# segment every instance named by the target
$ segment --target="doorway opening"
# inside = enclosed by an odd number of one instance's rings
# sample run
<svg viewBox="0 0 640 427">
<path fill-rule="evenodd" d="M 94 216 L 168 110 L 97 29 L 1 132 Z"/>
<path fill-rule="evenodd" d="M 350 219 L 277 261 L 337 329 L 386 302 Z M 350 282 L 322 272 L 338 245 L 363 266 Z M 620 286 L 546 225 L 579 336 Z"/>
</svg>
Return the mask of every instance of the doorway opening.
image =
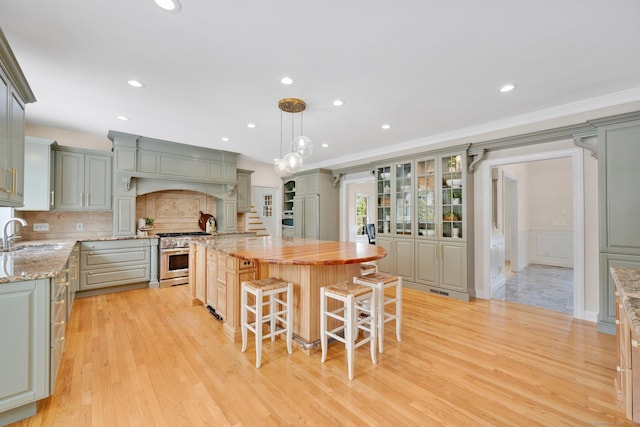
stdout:
<svg viewBox="0 0 640 427">
<path fill-rule="evenodd" d="M 584 303 L 584 287 L 583 276 L 584 266 L 583 205 L 582 156 L 576 149 L 528 155 L 491 161 L 485 174 L 485 188 L 491 186 L 490 208 L 486 210 L 489 220 L 484 223 L 489 239 L 489 298 L 501 299 L 563 312 L 582 319 Z"/>
</svg>

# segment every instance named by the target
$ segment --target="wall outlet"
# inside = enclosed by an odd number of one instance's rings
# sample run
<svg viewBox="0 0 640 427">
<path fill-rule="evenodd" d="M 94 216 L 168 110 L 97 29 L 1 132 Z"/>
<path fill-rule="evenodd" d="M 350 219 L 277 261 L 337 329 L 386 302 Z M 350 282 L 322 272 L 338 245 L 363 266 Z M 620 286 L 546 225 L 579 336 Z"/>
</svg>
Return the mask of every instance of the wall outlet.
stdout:
<svg viewBox="0 0 640 427">
<path fill-rule="evenodd" d="M 33 226 L 33 230 L 34 232 L 39 231 L 49 231 L 49 224 L 47 223 L 34 223 Z"/>
<path fill-rule="evenodd" d="M 76 231 L 82 231 L 83 229 L 83 223 L 76 223 Z"/>
</svg>

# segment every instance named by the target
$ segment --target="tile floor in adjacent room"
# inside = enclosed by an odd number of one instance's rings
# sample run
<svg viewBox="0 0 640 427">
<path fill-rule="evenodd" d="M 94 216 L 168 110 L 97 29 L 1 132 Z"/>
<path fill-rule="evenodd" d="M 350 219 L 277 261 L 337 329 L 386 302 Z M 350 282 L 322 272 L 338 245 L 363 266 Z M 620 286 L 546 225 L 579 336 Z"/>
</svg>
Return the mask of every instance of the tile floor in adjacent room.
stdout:
<svg viewBox="0 0 640 427">
<path fill-rule="evenodd" d="M 573 314 L 573 269 L 569 268 L 531 264 L 517 273 L 508 273 L 505 284 L 493 291 L 492 298 L 504 300 Z M 509 272 L 508 263 L 505 271 Z"/>
</svg>

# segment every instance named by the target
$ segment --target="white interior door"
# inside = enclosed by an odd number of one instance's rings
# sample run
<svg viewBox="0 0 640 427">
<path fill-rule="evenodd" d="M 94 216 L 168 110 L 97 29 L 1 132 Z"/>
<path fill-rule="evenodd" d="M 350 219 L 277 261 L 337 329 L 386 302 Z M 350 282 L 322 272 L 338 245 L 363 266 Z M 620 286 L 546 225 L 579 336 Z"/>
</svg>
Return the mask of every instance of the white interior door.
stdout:
<svg viewBox="0 0 640 427">
<path fill-rule="evenodd" d="M 252 203 L 255 207 L 258 214 L 262 220 L 270 236 L 277 237 L 282 235 L 281 231 L 282 204 L 280 198 L 280 188 L 255 186 L 251 186 L 251 197 Z"/>
</svg>

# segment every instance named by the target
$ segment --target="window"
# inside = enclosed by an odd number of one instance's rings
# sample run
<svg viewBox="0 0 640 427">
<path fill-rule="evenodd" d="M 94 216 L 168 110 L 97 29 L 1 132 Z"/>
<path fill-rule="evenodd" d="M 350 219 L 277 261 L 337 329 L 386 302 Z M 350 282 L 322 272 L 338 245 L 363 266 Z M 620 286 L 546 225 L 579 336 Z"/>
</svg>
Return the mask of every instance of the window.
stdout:
<svg viewBox="0 0 640 427">
<path fill-rule="evenodd" d="M 369 216 L 369 206 L 370 196 L 365 194 L 356 193 L 356 205 L 355 203 L 356 211 L 356 235 L 367 235 L 365 225 L 367 224 Z"/>
<path fill-rule="evenodd" d="M 262 217 L 272 217 L 273 215 L 273 196 L 270 194 L 266 194 L 262 196 L 264 197 L 263 198 Z"/>
</svg>

